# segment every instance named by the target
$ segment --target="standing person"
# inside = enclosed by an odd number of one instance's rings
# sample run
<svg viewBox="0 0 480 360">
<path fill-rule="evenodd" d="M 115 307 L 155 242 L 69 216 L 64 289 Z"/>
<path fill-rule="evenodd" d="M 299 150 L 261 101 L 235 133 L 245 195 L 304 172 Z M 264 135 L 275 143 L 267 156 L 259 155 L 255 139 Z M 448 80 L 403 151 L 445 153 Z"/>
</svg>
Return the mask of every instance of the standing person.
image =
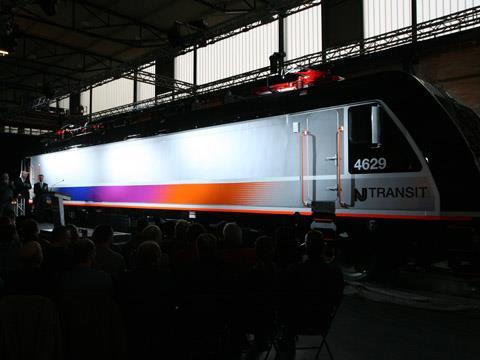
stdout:
<svg viewBox="0 0 480 360">
<path fill-rule="evenodd" d="M 14 195 L 14 193 L 12 188 L 10 184 L 9 177 L 8 173 L 3 173 L 0 180 L 0 216 L 2 216 L 4 211 L 4 209 L 11 208 L 11 202 Z"/>
<path fill-rule="evenodd" d="M 40 222 L 44 217 L 44 213 L 46 200 L 45 196 L 49 191 L 48 184 L 44 182 L 44 175 L 40 174 L 38 177 L 38 181 L 34 185 L 34 194 L 35 196 L 33 200 L 35 214 Z"/>
<path fill-rule="evenodd" d="M 25 171 L 22 171 L 20 177 L 16 180 L 15 185 L 15 190 L 17 197 L 22 197 L 25 201 L 25 216 L 29 216 L 31 211 L 29 202 L 30 198 L 30 191 L 28 191 L 32 188 L 29 177 L 29 172 Z"/>
</svg>

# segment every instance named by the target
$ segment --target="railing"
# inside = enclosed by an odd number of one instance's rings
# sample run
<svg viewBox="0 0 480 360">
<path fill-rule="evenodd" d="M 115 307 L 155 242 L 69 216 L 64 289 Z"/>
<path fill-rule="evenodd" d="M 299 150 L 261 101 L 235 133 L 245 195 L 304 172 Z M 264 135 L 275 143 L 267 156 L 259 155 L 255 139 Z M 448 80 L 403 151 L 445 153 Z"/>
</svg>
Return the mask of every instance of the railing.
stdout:
<svg viewBox="0 0 480 360">
<path fill-rule="evenodd" d="M 297 68 L 306 67 L 334 62 L 342 59 L 353 58 L 371 54 L 433 38 L 439 37 L 453 32 L 457 32 L 479 26 L 480 22 L 480 6 L 461 11 L 418 24 L 414 27 L 410 26 L 365 39 L 360 40 L 347 45 L 323 50 L 319 52 L 303 56 L 286 62 L 285 67 L 286 72 L 290 72 Z M 261 79 L 266 79 L 270 74 L 269 66 L 256 70 L 212 82 L 195 87 L 193 93 L 191 88 L 176 89 L 171 92 L 159 95 L 153 98 L 105 110 L 87 116 L 92 120 L 96 121 L 112 116 L 139 110 L 143 110 L 180 99 L 213 92 L 252 82 Z"/>
</svg>

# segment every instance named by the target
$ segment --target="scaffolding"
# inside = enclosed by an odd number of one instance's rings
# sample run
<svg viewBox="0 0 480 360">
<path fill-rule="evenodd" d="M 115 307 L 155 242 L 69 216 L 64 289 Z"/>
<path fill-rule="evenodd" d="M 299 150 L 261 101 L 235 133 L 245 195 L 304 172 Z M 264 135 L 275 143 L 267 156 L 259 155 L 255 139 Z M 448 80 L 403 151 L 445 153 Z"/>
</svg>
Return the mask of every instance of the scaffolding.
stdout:
<svg viewBox="0 0 480 360">
<path fill-rule="evenodd" d="M 376 53 L 400 46 L 410 45 L 426 40 L 440 37 L 453 32 L 458 32 L 480 26 L 480 6 L 478 6 L 428 21 L 403 28 L 341 46 L 322 50 L 322 51 L 290 60 L 285 63 L 285 73 L 291 72 L 297 69 L 332 63 L 339 60 L 355 58 Z M 172 91 L 152 98 L 113 108 L 94 113 L 88 116 L 91 121 L 99 122 L 103 119 L 113 116 L 146 109 L 177 100 L 215 92 L 270 77 L 270 69 L 267 67 L 197 86 L 179 81 L 165 78 L 142 70 L 152 65 L 152 63 L 142 65 L 139 69 L 139 73 L 143 81 L 151 84 L 158 85 L 172 89 Z M 130 78 L 133 76 L 133 72 L 122 76 Z"/>
</svg>

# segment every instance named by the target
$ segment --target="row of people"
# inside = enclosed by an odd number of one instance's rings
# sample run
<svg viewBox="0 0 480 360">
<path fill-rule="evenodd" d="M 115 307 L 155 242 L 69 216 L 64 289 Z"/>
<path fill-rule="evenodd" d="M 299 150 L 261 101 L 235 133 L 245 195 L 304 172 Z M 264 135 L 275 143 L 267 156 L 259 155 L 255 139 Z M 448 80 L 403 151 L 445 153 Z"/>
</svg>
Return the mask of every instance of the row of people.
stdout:
<svg viewBox="0 0 480 360">
<path fill-rule="evenodd" d="M 306 294 L 321 294 L 315 298 L 315 306 L 324 309 L 324 304 L 337 304 L 341 296 L 343 285 L 341 274 L 325 256 L 323 234 L 312 230 L 306 234 L 303 250 L 296 241 L 294 231 L 288 228 L 278 229 L 275 237 L 261 236 L 256 239 L 254 248 L 244 247 L 242 230 L 236 223 L 227 223 L 210 232 L 202 225 L 181 220 L 175 224 L 173 246 L 167 247 L 161 228 L 154 225 L 140 226 L 139 232 L 118 252 L 112 248 L 113 232 L 111 226 L 101 225 L 96 228 L 91 239 L 81 239 L 75 226 L 55 228 L 48 240 L 41 238 L 35 222 L 27 219 L 17 222 L 17 227 L 4 218 L 0 221 L 1 233 L 10 231 L 10 256 L 17 252 L 17 260 L 10 263 L 10 271 L 3 272 L 4 294 L 42 295 L 58 301 L 67 294 L 102 294 L 113 297 L 121 307 L 126 329 L 131 358 L 140 358 L 162 353 L 171 355 L 173 351 L 179 352 L 178 339 L 195 344 L 199 354 L 204 354 L 217 346 L 218 339 L 223 339 L 226 323 L 229 330 L 228 348 L 233 354 L 241 349 L 245 333 L 255 333 L 255 349 L 264 350 L 272 334 L 274 323 L 280 319 L 286 325 L 285 338 L 291 349 L 298 327 L 297 318 L 311 318 L 303 311 L 307 302 Z"/>
</svg>

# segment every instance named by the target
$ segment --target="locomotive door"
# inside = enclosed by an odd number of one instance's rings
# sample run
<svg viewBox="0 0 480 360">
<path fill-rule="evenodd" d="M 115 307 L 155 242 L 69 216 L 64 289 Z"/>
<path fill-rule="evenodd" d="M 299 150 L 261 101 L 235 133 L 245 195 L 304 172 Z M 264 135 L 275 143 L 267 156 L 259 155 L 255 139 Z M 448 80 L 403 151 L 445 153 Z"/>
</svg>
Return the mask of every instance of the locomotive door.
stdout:
<svg viewBox="0 0 480 360">
<path fill-rule="evenodd" d="M 339 182 L 343 173 L 343 166 L 337 167 L 338 156 L 337 152 L 340 148 L 341 156 L 341 160 L 343 157 L 343 132 L 339 131 L 343 125 L 343 109 L 331 109 L 311 112 L 298 115 L 296 120 L 300 125 L 300 184 L 301 200 L 304 207 L 310 207 L 313 202 L 336 202 L 339 193 L 338 188 Z"/>
</svg>

